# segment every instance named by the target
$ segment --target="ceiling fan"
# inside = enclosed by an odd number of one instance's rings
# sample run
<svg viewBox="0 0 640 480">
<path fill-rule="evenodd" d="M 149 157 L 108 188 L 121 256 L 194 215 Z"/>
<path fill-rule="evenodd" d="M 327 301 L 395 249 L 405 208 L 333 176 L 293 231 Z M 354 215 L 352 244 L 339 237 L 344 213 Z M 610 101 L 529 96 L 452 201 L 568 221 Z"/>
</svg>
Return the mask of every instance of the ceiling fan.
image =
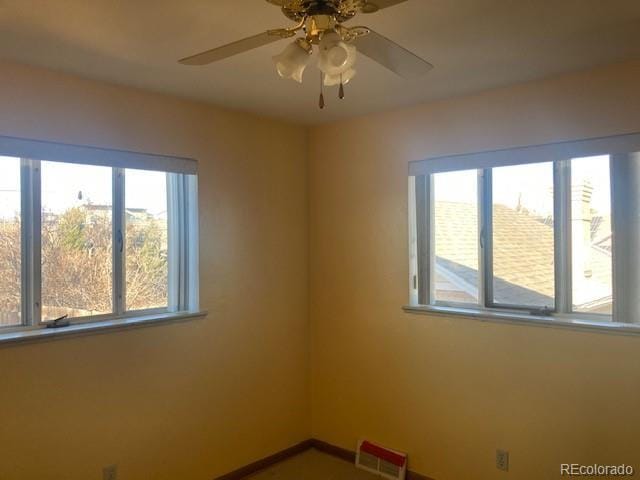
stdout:
<svg viewBox="0 0 640 480">
<path fill-rule="evenodd" d="M 402 77 L 409 78 L 424 74 L 433 68 L 430 63 L 367 27 L 359 26 L 350 27 L 344 24 L 360 13 L 370 14 L 406 1 L 402 0 L 266 0 L 270 3 L 280 7 L 285 16 L 297 23 L 291 27 L 272 30 L 178 60 L 183 65 L 205 65 L 284 39 L 295 37 L 302 32 L 283 52 L 273 58 L 279 76 L 302 83 L 303 74 L 311 60 L 315 45 L 318 52 L 318 67 L 321 73 L 320 109 L 325 105 L 322 87 L 339 85 L 339 98 L 344 98 L 344 87 L 356 74 L 355 66 L 357 53 L 361 53 Z"/>
</svg>

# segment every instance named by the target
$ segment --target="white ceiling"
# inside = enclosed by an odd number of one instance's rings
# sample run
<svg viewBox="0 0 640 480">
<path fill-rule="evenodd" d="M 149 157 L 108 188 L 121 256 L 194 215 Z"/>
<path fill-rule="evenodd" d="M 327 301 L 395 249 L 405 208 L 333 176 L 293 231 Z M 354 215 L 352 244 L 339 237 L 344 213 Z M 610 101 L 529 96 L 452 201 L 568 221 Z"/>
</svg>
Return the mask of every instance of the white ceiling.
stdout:
<svg viewBox="0 0 640 480">
<path fill-rule="evenodd" d="M 435 69 L 423 78 L 407 81 L 398 77 L 361 55 L 356 78 L 347 86 L 347 98 L 339 102 L 336 89 L 327 94 L 328 107 L 323 111 L 318 110 L 319 74 L 315 67 L 308 69 L 303 86 L 277 77 L 270 57 L 283 49 L 287 42 L 276 43 L 205 67 L 180 66 L 176 59 L 270 29 L 290 25 L 278 8 L 262 0 L 0 0 L 0 59 L 53 68 L 93 78 L 175 94 L 228 107 L 310 124 L 404 106 L 608 63 L 640 57 L 640 0 L 411 0 L 381 12 L 356 18 L 352 24 L 365 24 L 435 64 Z"/>
</svg>

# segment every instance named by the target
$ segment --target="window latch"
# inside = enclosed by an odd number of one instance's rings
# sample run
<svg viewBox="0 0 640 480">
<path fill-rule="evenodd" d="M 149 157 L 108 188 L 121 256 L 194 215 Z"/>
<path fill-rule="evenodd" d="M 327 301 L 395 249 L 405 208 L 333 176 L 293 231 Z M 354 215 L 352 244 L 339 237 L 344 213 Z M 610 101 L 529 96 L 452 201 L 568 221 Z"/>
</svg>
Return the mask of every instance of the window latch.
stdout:
<svg viewBox="0 0 640 480">
<path fill-rule="evenodd" d="M 53 321 L 47 323 L 46 328 L 61 328 L 68 327 L 70 324 L 69 320 L 67 320 L 68 314 L 67 316 L 66 314 L 62 316 L 53 320 Z"/>
<path fill-rule="evenodd" d="M 531 315 L 538 316 L 551 317 L 554 311 L 547 306 L 542 307 L 544 308 L 535 309 L 531 310 L 530 313 Z"/>
<path fill-rule="evenodd" d="M 123 253 L 124 246 L 124 242 L 123 235 L 121 230 L 118 230 L 117 233 L 117 239 L 119 251 L 119 253 Z"/>
</svg>

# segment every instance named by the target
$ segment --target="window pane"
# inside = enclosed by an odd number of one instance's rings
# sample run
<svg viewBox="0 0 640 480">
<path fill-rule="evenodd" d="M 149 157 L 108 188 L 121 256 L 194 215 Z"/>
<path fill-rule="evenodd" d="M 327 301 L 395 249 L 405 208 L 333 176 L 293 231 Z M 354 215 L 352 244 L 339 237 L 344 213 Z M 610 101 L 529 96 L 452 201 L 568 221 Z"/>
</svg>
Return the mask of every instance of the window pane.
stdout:
<svg viewBox="0 0 640 480">
<path fill-rule="evenodd" d="M 66 314 L 72 317 L 82 317 L 112 312 L 112 168 L 51 162 L 41 162 L 42 180 L 42 318 L 47 321 Z"/>
<path fill-rule="evenodd" d="M 167 173 L 127 169 L 125 177 L 126 244 L 126 310 L 137 310 L 162 307 L 168 307 L 168 268 L 167 177 Z"/>
<path fill-rule="evenodd" d="M 435 300 L 441 301 L 478 304 L 478 217 L 477 190 L 477 170 L 465 171 L 435 174 L 433 178 L 435 259 Z"/>
<path fill-rule="evenodd" d="M 499 304 L 554 308 L 554 239 L 553 216 L 553 164 L 549 162 L 536 164 L 493 168 L 493 280 L 494 302 Z"/>
<path fill-rule="evenodd" d="M 572 159 L 571 170 L 571 249 L 572 255 L 573 311 L 612 314 L 612 242 L 609 156 Z"/>
<path fill-rule="evenodd" d="M 0 157 L 0 326 L 19 325 L 21 321 L 21 207 L 20 184 L 20 160 L 16 158 Z"/>
</svg>

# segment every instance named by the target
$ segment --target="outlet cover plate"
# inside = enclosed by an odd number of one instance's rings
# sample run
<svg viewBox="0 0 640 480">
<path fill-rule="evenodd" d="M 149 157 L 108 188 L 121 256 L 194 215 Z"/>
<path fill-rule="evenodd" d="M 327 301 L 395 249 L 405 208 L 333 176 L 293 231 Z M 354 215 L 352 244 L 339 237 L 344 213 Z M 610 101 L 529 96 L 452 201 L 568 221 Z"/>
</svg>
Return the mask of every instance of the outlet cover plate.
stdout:
<svg viewBox="0 0 640 480">
<path fill-rule="evenodd" d="M 500 470 L 505 471 L 509 471 L 509 451 L 497 449 L 496 452 L 496 467 Z"/>
<path fill-rule="evenodd" d="M 117 466 L 115 465 L 111 465 L 103 468 L 103 480 L 117 480 Z"/>
</svg>

